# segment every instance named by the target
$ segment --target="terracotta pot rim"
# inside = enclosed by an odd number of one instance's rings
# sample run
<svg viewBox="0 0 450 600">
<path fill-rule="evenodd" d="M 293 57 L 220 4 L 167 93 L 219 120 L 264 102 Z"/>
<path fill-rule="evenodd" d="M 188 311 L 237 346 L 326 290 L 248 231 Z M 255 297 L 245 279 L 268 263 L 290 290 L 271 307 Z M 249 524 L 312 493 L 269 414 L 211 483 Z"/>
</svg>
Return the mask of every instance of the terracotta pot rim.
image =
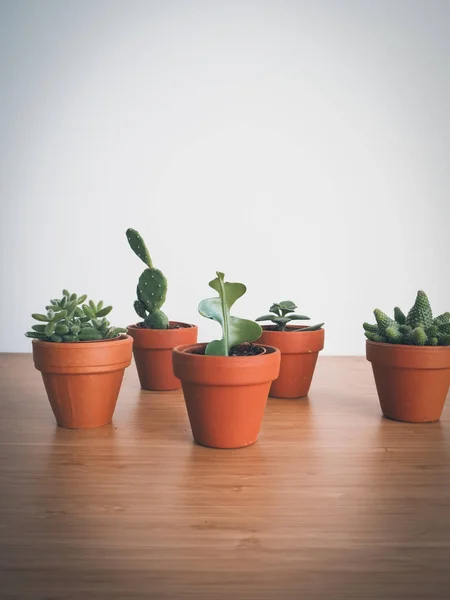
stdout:
<svg viewBox="0 0 450 600">
<path fill-rule="evenodd" d="M 113 344 L 123 343 L 131 337 L 127 334 L 121 334 L 114 338 L 99 340 L 87 340 L 75 342 L 54 342 L 50 341 L 40 340 L 36 338 L 32 339 L 33 345 L 37 345 L 44 348 L 48 347 L 55 348 L 63 348 L 70 349 L 79 348 L 84 345 L 95 346 L 100 346 L 104 347 L 108 345 Z"/>
<path fill-rule="evenodd" d="M 181 325 L 184 326 L 180 328 L 166 329 L 152 329 L 138 326 L 138 323 L 133 324 L 126 327 L 127 329 L 131 329 L 135 330 L 149 332 L 147 331 L 154 332 L 171 332 L 176 331 L 179 329 L 187 329 L 196 328 L 198 325 L 177 321 L 172 321 L 172 320 L 168 323 Z"/>
<path fill-rule="evenodd" d="M 187 351 L 193 348 L 206 347 L 208 343 L 204 343 L 190 344 L 177 346 L 173 348 L 173 353 L 180 356 L 187 356 L 194 358 L 191 360 L 205 359 L 209 360 L 214 359 L 232 359 L 236 362 L 244 361 L 248 362 L 257 360 L 260 358 L 264 358 L 280 352 L 278 348 L 264 344 L 252 344 L 255 346 L 264 348 L 265 352 L 256 355 L 248 356 L 214 356 L 189 352 Z"/>
<path fill-rule="evenodd" d="M 402 349 L 402 350 L 415 352 L 420 351 L 440 352 L 445 351 L 450 352 L 450 346 L 430 346 L 426 345 L 422 346 L 402 344 L 394 344 L 382 342 L 375 342 L 370 340 L 366 340 L 366 345 L 377 347 L 382 347 L 396 349 Z"/>
</svg>

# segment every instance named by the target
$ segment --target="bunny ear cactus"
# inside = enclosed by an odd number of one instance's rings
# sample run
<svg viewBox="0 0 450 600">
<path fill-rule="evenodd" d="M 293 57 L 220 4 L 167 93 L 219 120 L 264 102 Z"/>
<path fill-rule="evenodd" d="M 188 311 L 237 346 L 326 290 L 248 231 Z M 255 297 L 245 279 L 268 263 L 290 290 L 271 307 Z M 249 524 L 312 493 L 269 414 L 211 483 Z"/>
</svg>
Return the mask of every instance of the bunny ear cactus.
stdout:
<svg viewBox="0 0 450 600">
<path fill-rule="evenodd" d="M 272 321 L 276 327 L 276 331 L 285 331 L 289 322 L 296 320 L 309 320 L 310 318 L 303 315 L 295 314 L 294 312 L 297 307 L 293 301 L 283 301 L 279 303 L 275 303 L 269 308 L 271 314 L 264 315 L 257 318 L 256 321 Z M 289 331 L 313 331 L 321 329 L 324 323 L 320 323 L 312 326 L 304 327 L 297 329 L 289 329 Z"/>
<path fill-rule="evenodd" d="M 79 297 L 75 294 L 70 294 L 67 290 L 63 290 L 63 295 L 61 299 L 52 299 L 46 307 L 46 314 L 35 313 L 31 315 L 39 323 L 32 326 L 32 330 L 24 334 L 28 337 L 51 342 L 70 342 L 95 341 L 114 338 L 122 333 L 126 333 L 126 329 L 113 327 L 105 317 L 112 311 L 112 306 L 103 307 L 103 300 L 96 304 L 91 300 L 86 304 L 87 295 L 83 295 Z"/>
<path fill-rule="evenodd" d="M 414 305 L 406 316 L 398 306 L 394 308 L 394 320 L 378 309 L 374 310 L 376 324 L 364 323 L 365 337 L 372 341 L 386 343 L 422 346 L 426 345 L 433 346 L 450 346 L 450 312 L 443 313 L 434 319 L 428 298 L 424 291 L 418 291 Z"/>
<path fill-rule="evenodd" d="M 207 345 L 205 355 L 224 356 L 229 356 L 231 347 L 247 342 L 253 342 L 261 336 L 262 330 L 260 326 L 253 321 L 236 317 L 230 316 L 230 309 L 237 300 L 245 294 L 246 290 L 246 286 L 241 283 L 224 282 L 225 274 L 217 271 L 217 277 L 209 283 L 209 286 L 218 292 L 219 296 L 201 301 L 198 308 L 200 314 L 205 317 L 217 321 L 222 327 L 223 335 L 222 339 L 212 341 Z"/>
<path fill-rule="evenodd" d="M 166 299 L 167 287 L 167 280 L 163 273 L 158 269 L 154 268 L 149 252 L 143 239 L 136 230 L 129 228 L 126 232 L 127 239 L 131 248 L 135 253 L 148 267 L 141 274 L 137 287 L 137 299 L 134 303 L 135 310 L 139 317 L 143 319 L 143 327 L 151 329 L 165 329 L 169 328 L 169 321 L 165 313 L 160 310 Z"/>
</svg>

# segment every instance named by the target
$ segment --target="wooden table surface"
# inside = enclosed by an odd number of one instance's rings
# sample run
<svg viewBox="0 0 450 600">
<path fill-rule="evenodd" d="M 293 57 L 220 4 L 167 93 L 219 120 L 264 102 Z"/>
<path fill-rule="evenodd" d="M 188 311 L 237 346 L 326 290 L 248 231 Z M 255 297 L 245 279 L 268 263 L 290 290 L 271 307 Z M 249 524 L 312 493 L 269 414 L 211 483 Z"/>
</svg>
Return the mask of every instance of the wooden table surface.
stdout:
<svg viewBox="0 0 450 600">
<path fill-rule="evenodd" d="M 193 444 L 182 394 L 141 392 L 134 365 L 127 370 L 113 423 L 97 430 L 75 431 L 57 429 L 39 373 L 33 367 L 31 355 L 0 355 L 0 599 L 56 600 L 165 599 L 366 599 L 450 599 L 450 410 L 447 405 L 440 423 L 420 425 L 403 424 L 382 418 L 369 363 L 362 357 L 320 357 L 309 399 L 295 400 L 269 399 L 260 439 L 254 446 L 238 450 L 211 450 Z"/>
</svg>

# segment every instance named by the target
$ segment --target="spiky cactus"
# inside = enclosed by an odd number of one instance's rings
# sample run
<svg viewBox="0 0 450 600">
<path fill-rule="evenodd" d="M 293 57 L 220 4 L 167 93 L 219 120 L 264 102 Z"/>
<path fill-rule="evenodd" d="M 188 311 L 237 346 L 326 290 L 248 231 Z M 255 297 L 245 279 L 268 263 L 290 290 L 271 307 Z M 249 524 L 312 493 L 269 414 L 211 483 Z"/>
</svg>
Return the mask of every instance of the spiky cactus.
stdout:
<svg viewBox="0 0 450 600">
<path fill-rule="evenodd" d="M 427 295 L 423 291 L 419 291 L 413 306 L 406 316 L 398 306 L 394 308 L 394 320 L 378 309 L 374 310 L 376 324 L 363 323 L 365 335 L 370 341 L 397 344 L 424 346 L 450 346 L 450 312 L 446 312 L 434 318 Z"/>
<path fill-rule="evenodd" d="M 141 274 L 137 287 L 137 299 L 134 303 L 135 312 L 143 319 L 142 327 L 152 329 L 167 329 L 169 325 L 168 317 L 160 310 L 166 299 L 167 287 L 167 280 L 163 273 L 158 269 L 154 268 L 149 252 L 142 237 L 136 230 L 129 228 L 126 232 L 127 239 L 131 248 L 135 253 L 148 267 Z"/>
<path fill-rule="evenodd" d="M 31 316 L 40 323 L 32 325 L 32 331 L 25 333 L 27 337 L 54 342 L 70 342 L 93 341 L 114 338 L 127 331 L 122 328 L 112 327 L 105 317 L 112 311 L 112 306 L 103 307 L 103 300 L 96 304 L 91 300 L 86 304 L 87 295 L 83 295 L 79 297 L 75 293 L 71 294 L 64 289 L 62 299 L 52 299 L 46 307 L 46 314 L 35 313 Z"/>
<path fill-rule="evenodd" d="M 294 312 L 297 307 L 293 301 L 283 301 L 279 303 L 274 303 L 269 309 L 271 313 L 258 317 L 255 321 L 271 321 L 276 327 L 276 331 L 285 331 L 287 326 L 291 321 L 300 320 L 309 320 L 310 318 L 304 315 L 294 314 Z M 289 328 L 289 331 L 313 331 L 321 329 L 324 323 L 296 329 Z"/>
</svg>

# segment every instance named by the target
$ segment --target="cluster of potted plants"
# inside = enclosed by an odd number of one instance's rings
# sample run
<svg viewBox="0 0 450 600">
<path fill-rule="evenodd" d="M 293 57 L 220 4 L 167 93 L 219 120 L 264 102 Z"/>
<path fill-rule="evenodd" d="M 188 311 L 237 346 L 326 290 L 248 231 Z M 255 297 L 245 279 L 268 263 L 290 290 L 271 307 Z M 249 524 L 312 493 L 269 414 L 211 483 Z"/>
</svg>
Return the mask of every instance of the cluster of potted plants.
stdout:
<svg viewBox="0 0 450 600">
<path fill-rule="evenodd" d="M 227 281 L 220 271 L 208 285 L 218 294 L 200 302 L 198 309 L 202 316 L 215 321 L 221 326 L 222 337 L 207 343 L 197 343 L 198 326 L 168 319 L 162 309 L 167 293 L 167 281 L 163 273 L 154 267 L 147 247 L 137 231 L 129 228 L 126 233 L 130 247 L 146 266 L 138 281 L 134 308 L 141 321 L 124 329 L 112 327 L 106 317 L 113 308 L 64 291 L 62 298 L 51 300 L 44 313 L 31 315 L 37 322 L 26 335 L 33 338 L 33 355 L 36 368 L 41 371 L 50 403 L 59 426 L 69 428 L 90 428 L 105 425 L 112 419 L 125 368 L 130 365 L 133 351 L 141 386 L 145 390 L 162 391 L 182 388 L 194 440 L 201 445 L 218 448 L 237 448 L 253 444 L 258 437 L 268 396 L 283 398 L 300 398 L 308 395 L 319 351 L 324 347 L 323 323 L 311 326 L 295 324 L 310 318 L 293 312 L 298 308 L 291 300 L 272 304 L 269 312 L 254 321 L 231 316 L 231 308 L 246 291 L 246 285 Z M 376 324 L 363 323 L 367 340 L 367 359 L 371 361 L 382 410 L 386 416 L 401 421 L 422 422 L 439 420 L 450 384 L 450 312 L 434 318 L 426 295 L 419 291 L 413 307 L 406 317 L 398 307 L 393 320 L 379 310 L 375 310 Z M 270 325 L 259 326 L 263 321 L 271 321 Z"/>
</svg>

